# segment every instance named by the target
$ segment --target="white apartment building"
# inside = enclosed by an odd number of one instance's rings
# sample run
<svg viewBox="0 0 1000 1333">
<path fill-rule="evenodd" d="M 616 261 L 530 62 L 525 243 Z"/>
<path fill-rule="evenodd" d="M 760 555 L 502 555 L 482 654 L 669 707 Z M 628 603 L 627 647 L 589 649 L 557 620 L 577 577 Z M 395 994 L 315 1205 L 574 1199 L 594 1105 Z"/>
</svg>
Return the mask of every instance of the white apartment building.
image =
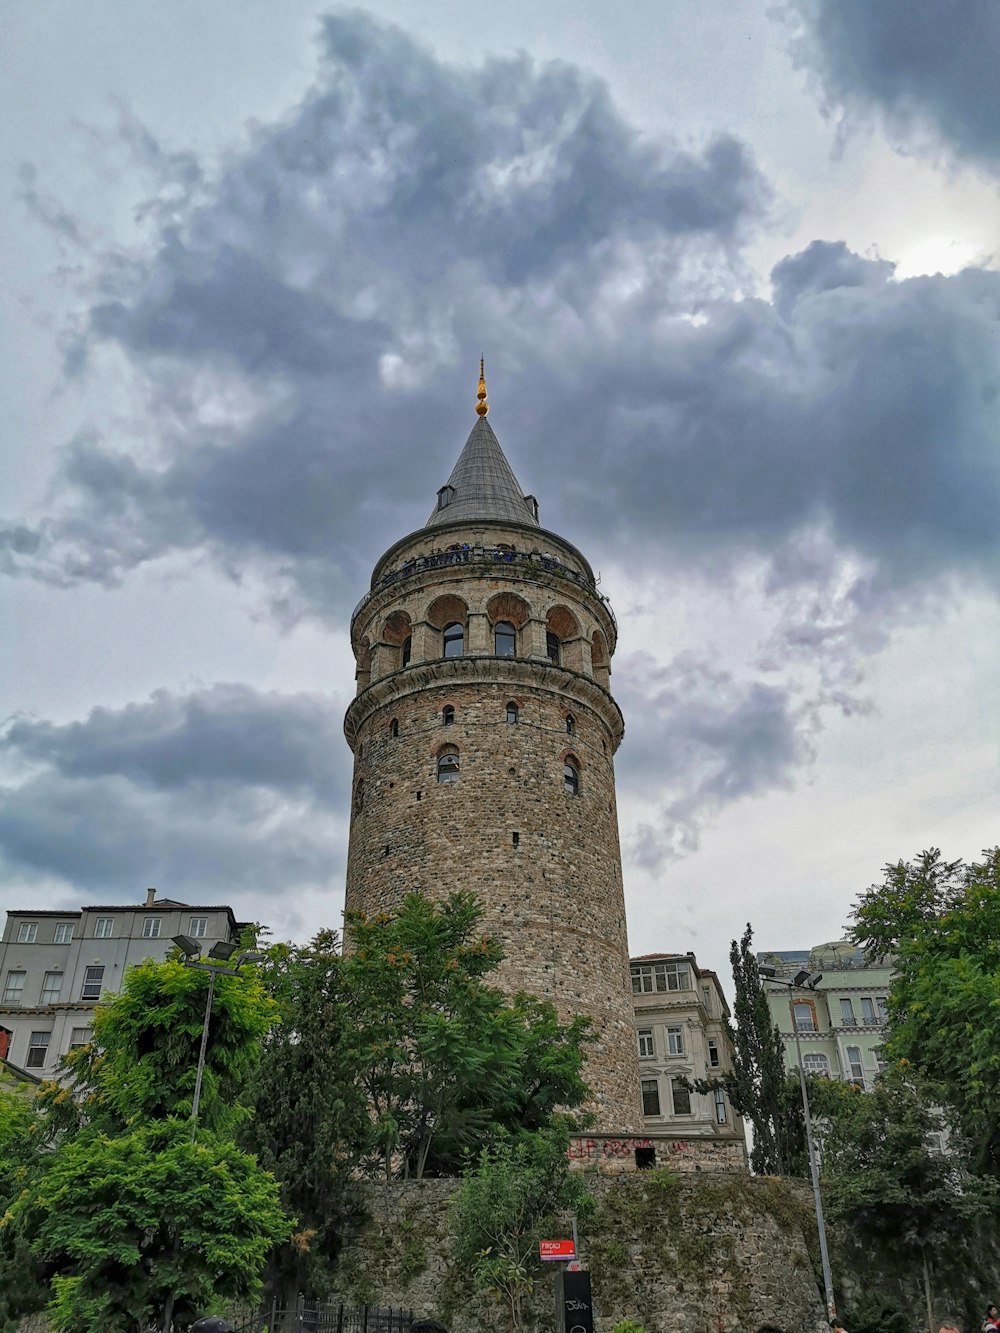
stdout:
<svg viewBox="0 0 1000 1333">
<path fill-rule="evenodd" d="M 172 946 L 172 937 L 181 933 L 203 942 L 205 952 L 217 941 L 235 941 L 244 923 L 237 922 L 229 906 L 197 906 L 155 896 L 155 890 L 148 889 L 145 903 L 134 905 L 87 906 L 77 911 L 16 909 L 8 912 L 0 947 L 0 1056 L 16 1067 L 43 1077 L 53 1077 L 60 1058 L 69 1050 L 90 1040 L 93 1008 L 104 994 L 118 992 L 127 968 L 146 959 L 163 960 Z"/>
<path fill-rule="evenodd" d="M 694 954 L 646 954 L 630 959 L 630 965 L 645 1128 L 657 1136 L 669 1135 L 687 1140 L 706 1139 L 727 1143 L 746 1157 L 744 1120 L 733 1111 L 722 1089 L 702 1094 L 684 1087 L 683 1080 L 709 1079 L 732 1069 L 732 1050 L 725 1021 L 730 1012 L 716 973 L 698 967 Z"/>
</svg>

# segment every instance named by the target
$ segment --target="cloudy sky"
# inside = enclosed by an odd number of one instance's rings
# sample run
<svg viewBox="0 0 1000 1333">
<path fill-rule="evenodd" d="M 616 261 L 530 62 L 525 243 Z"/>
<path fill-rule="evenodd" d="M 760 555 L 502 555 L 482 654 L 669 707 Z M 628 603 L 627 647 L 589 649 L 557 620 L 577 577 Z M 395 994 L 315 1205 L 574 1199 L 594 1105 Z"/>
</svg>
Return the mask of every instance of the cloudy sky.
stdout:
<svg viewBox="0 0 1000 1333">
<path fill-rule="evenodd" d="M 5 218 L 0 497 L 0 906 L 134 900 L 147 886 L 188 901 L 224 901 L 292 938 L 340 921 L 349 767 L 340 721 L 354 686 L 347 621 L 381 551 L 423 521 L 471 426 L 478 355 L 486 354 L 493 424 L 525 490 L 539 495 L 542 522 L 581 546 L 599 572 L 622 626 L 612 683 L 628 724 L 617 767 L 632 950 L 689 949 L 724 971 L 729 938 L 750 918 L 762 947 L 802 947 L 839 935 L 853 896 L 893 860 L 933 844 L 966 858 L 998 840 L 1000 672 L 1000 8 L 991 0 L 624 0 L 504 0 L 492 6 L 381 0 L 362 9 L 317 9 L 316 0 L 175 0 L 170 6 L 52 0 L 4 12 L 0 163 Z"/>
</svg>

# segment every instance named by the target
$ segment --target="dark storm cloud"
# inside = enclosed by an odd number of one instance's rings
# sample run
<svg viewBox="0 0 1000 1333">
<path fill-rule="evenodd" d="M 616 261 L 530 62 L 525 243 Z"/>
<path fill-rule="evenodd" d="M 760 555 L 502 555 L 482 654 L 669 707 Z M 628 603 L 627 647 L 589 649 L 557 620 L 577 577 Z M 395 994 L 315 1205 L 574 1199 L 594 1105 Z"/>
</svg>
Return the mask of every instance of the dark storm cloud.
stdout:
<svg viewBox="0 0 1000 1333">
<path fill-rule="evenodd" d="M 309 695 L 259 694 L 243 686 L 220 685 L 181 697 L 160 690 L 148 701 L 118 709 L 95 709 L 84 721 L 61 724 L 15 717 L 0 736 L 0 756 L 15 780 L 0 791 L 0 859 L 21 878 L 62 879 L 79 891 L 133 894 L 149 881 L 176 895 L 217 887 L 220 892 L 272 896 L 276 900 L 302 887 L 339 887 L 349 778 L 338 709 L 332 702 Z"/>
<path fill-rule="evenodd" d="M 702 825 L 726 806 L 745 797 L 792 786 L 798 771 L 814 757 L 813 738 L 820 725 L 818 700 L 802 701 L 784 686 L 736 679 L 685 652 L 664 668 L 647 654 L 638 654 L 622 663 L 623 684 L 616 675 L 616 689 L 626 717 L 631 720 L 619 770 L 619 785 L 624 795 L 647 796 L 654 792 L 659 803 L 656 823 L 643 822 L 626 845 L 626 857 L 649 871 L 658 871 L 666 862 L 697 849 Z"/>
<path fill-rule="evenodd" d="M 790 9 L 802 25 L 796 49 L 801 59 L 819 73 L 828 100 L 836 106 L 881 112 L 890 134 L 906 147 L 939 149 L 942 143 L 969 159 L 994 171 L 1000 163 L 1000 7 L 990 0 L 798 0 Z"/>
</svg>

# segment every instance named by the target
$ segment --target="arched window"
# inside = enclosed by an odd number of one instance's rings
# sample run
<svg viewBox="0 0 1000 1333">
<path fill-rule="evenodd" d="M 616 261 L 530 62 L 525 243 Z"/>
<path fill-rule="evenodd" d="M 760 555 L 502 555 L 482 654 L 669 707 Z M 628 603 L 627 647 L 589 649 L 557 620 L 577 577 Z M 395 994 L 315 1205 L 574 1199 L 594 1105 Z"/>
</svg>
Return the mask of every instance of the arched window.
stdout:
<svg viewBox="0 0 1000 1333">
<path fill-rule="evenodd" d="M 397 718 L 393 718 L 390 723 L 389 730 L 390 737 L 394 739 L 399 737 L 399 724 Z"/>
<path fill-rule="evenodd" d="M 824 1053 L 808 1053 L 803 1056 L 803 1067 L 806 1074 L 829 1077 L 830 1069 L 828 1058 Z"/>
<path fill-rule="evenodd" d="M 560 665 L 560 656 L 561 642 L 559 638 L 555 633 L 548 631 L 546 634 L 546 653 L 551 662 L 555 665 Z"/>
<path fill-rule="evenodd" d="M 578 795 L 580 787 L 580 780 L 579 769 L 575 760 L 571 757 L 564 760 L 563 773 L 564 790 L 569 794 Z"/>
<path fill-rule="evenodd" d="M 453 706 L 447 704 L 442 711 L 442 725 L 447 726 L 453 725 L 455 720 L 455 710 Z"/>
<path fill-rule="evenodd" d="M 464 626 L 456 621 L 445 626 L 443 633 L 443 656 L 448 657 L 454 657 L 462 655 L 464 650 Z"/>
<path fill-rule="evenodd" d="M 566 733 L 572 736 L 575 732 L 575 720 L 572 714 L 566 714 L 565 725 Z"/>
<path fill-rule="evenodd" d="M 459 753 L 456 747 L 449 746 L 440 752 L 437 761 L 437 783 L 453 783 L 458 781 L 460 770 Z"/>
<path fill-rule="evenodd" d="M 404 668 L 410 663 L 412 647 L 412 636 L 407 636 L 403 641 L 401 647 L 401 667 Z"/>
<path fill-rule="evenodd" d="M 508 723 L 514 724 L 518 722 L 519 712 L 517 704 L 513 701 L 508 701 L 506 708 L 506 719 Z"/>
<path fill-rule="evenodd" d="M 495 638 L 495 652 L 497 656 L 506 657 L 514 657 L 516 653 L 516 631 L 514 625 L 508 621 L 498 621 L 494 628 Z"/>
</svg>

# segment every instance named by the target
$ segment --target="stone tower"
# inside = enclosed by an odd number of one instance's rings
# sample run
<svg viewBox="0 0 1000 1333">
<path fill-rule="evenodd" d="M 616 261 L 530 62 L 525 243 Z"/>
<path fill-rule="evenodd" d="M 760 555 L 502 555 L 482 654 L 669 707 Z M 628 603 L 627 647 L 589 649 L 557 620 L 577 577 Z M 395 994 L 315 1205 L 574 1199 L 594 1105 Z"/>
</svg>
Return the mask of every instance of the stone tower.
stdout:
<svg viewBox="0 0 1000 1333">
<path fill-rule="evenodd" d="M 486 387 L 481 373 L 476 423 L 425 527 L 396 541 L 375 565 L 370 589 L 354 613 L 351 629 L 359 686 L 344 723 L 354 758 L 353 799 L 347 874 L 347 908 L 368 913 L 394 908 L 414 888 L 436 898 L 459 889 L 474 891 L 485 908 L 484 927 L 505 946 L 500 984 L 552 1001 L 563 1018 L 586 1013 L 599 1033 L 587 1065 L 597 1132 L 627 1134 L 642 1128 L 612 758 L 623 736 L 623 717 L 609 690 L 610 660 L 616 645 L 616 621 L 586 559 L 571 543 L 539 526 L 537 502 L 523 493 L 487 419 Z"/>
</svg>

